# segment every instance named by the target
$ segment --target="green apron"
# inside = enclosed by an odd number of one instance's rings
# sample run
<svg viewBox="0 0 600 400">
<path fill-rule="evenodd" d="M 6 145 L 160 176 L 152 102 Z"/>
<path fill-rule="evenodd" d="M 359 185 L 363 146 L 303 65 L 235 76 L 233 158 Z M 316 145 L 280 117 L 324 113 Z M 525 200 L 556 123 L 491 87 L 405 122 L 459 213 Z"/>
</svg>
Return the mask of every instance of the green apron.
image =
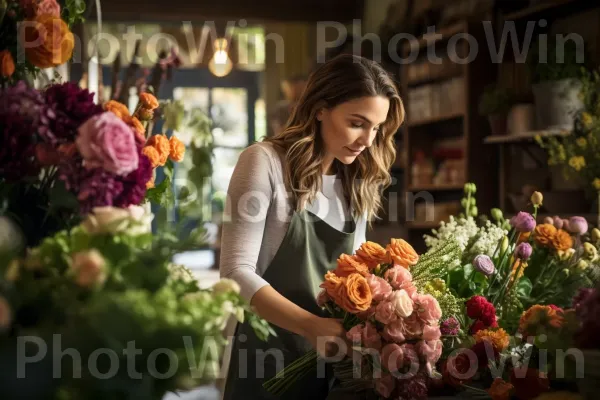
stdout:
<svg viewBox="0 0 600 400">
<path fill-rule="evenodd" d="M 339 231 L 308 211 L 294 212 L 285 236 L 275 256 L 262 277 L 276 290 L 285 297 L 304 309 L 316 315 L 326 316 L 316 303 L 316 298 L 321 284 L 327 271 L 335 268 L 337 259 L 342 253 L 353 254 L 355 224 L 354 220 L 348 222 L 344 232 Z M 258 339 L 249 325 L 245 323 L 237 325 L 223 400 L 275 399 L 261 385 L 278 373 L 276 359 L 266 351 L 270 349 L 278 349 L 283 353 L 285 367 L 312 349 L 309 342 L 300 336 L 275 326 L 276 336 L 265 342 Z M 327 398 L 333 377 L 332 371 L 329 366 L 326 376 L 319 378 L 316 372 L 309 374 L 281 397 L 285 399 L 310 399 L 321 400 Z M 257 364 L 257 350 L 262 350 L 266 356 L 260 356 Z"/>
</svg>

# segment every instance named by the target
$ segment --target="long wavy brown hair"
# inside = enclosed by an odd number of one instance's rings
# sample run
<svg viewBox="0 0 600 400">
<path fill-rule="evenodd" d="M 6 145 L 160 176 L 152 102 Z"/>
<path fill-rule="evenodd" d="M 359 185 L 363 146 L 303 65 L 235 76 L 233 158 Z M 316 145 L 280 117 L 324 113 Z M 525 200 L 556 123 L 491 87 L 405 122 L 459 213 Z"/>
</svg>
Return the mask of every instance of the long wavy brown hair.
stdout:
<svg viewBox="0 0 600 400">
<path fill-rule="evenodd" d="M 293 203 L 296 210 L 300 210 L 313 201 L 322 184 L 322 164 L 325 153 L 317 116 L 318 111 L 323 108 L 332 108 L 340 104 L 357 98 L 375 96 L 383 96 L 389 99 L 390 106 L 387 118 L 373 142 L 372 146 L 362 152 L 352 164 L 345 165 L 337 160 L 334 161 L 337 173 L 343 183 L 344 193 L 354 217 L 366 216 L 368 221 L 373 221 L 380 209 L 382 192 L 391 182 L 389 171 L 396 157 L 394 135 L 404 120 L 405 112 L 403 104 L 392 78 L 378 63 L 365 58 L 348 54 L 337 56 L 319 67 L 309 76 L 306 88 L 294 109 L 283 131 L 275 136 L 264 139 L 265 142 L 270 142 L 285 155 L 284 172 L 287 188 L 291 191 Z"/>
</svg>

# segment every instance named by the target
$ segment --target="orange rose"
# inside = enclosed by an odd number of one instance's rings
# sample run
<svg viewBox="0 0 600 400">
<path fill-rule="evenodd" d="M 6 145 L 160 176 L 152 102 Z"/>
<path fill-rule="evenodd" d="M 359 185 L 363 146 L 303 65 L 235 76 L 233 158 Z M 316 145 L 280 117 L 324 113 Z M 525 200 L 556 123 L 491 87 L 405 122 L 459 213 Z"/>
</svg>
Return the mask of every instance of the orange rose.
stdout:
<svg viewBox="0 0 600 400">
<path fill-rule="evenodd" d="M 337 261 L 337 267 L 334 272 L 341 277 L 346 277 L 353 273 L 358 273 L 364 276 L 369 275 L 369 270 L 368 266 L 357 258 L 346 254 L 342 254 Z"/>
<path fill-rule="evenodd" d="M 146 92 L 144 93 L 143 93 L 139 96 L 139 100 L 142 105 L 142 107 L 152 110 L 156 109 L 159 105 L 158 101 L 155 96 L 150 93 Z"/>
<path fill-rule="evenodd" d="M 35 66 L 41 68 L 46 68 L 58 66 L 63 64 L 71 58 L 74 46 L 74 36 L 63 19 L 51 15 L 46 14 L 37 16 L 33 20 L 25 20 L 20 29 L 25 30 L 21 33 L 24 38 L 25 56 Z"/>
<path fill-rule="evenodd" d="M 171 151 L 171 147 L 170 146 L 169 141 L 165 135 L 161 134 L 157 134 L 150 137 L 146 145 L 152 146 L 156 149 L 159 155 L 159 165 L 162 166 L 166 163 Z"/>
<path fill-rule="evenodd" d="M 104 110 L 109 111 L 113 113 L 118 117 L 128 124 L 131 123 L 130 113 L 127 107 L 123 104 L 115 100 L 108 100 L 104 105 Z"/>
<path fill-rule="evenodd" d="M 334 272 L 330 271 L 325 274 L 324 281 L 320 286 L 320 288 L 324 289 L 332 300 L 338 305 L 338 299 L 344 294 L 345 290 L 345 280 L 347 279 L 337 276 Z"/>
<path fill-rule="evenodd" d="M 557 229 L 553 225 L 549 224 L 540 224 L 535 227 L 534 232 L 534 241 L 541 246 L 548 247 L 552 245 L 552 241 L 556 235 Z"/>
<path fill-rule="evenodd" d="M 152 168 L 155 168 L 160 165 L 160 155 L 154 146 L 145 146 L 142 150 L 142 154 L 144 154 L 150 161 Z"/>
<path fill-rule="evenodd" d="M 386 250 L 381 246 L 374 242 L 368 241 L 363 243 L 360 247 L 356 252 L 356 257 L 364 263 L 367 264 L 370 269 L 377 267 L 381 263 L 386 263 L 390 262 Z"/>
<path fill-rule="evenodd" d="M 185 151 L 185 146 L 177 137 L 173 136 L 169 139 L 170 150 L 170 154 L 169 156 L 171 160 L 176 162 L 180 162 L 184 159 Z"/>
<path fill-rule="evenodd" d="M 492 399 L 493 400 L 509 400 L 511 396 L 511 392 L 513 391 L 514 387 L 511 383 L 505 382 L 502 378 L 496 377 L 491 386 L 487 391 Z"/>
<path fill-rule="evenodd" d="M 412 246 L 409 243 L 402 239 L 394 239 L 392 238 L 390 243 L 386 248 L 391 261 L 396 265 L 399 265 L 407 269 L 411 266 L 415 265 L 418 261 L 419 257 Z"/>
<path fill-rule="evenodd" d="M 0 74 L 4 77 L 8 77 L 12 76 L 15 70 L 15 66 L 13 57 L 9 50 L 4 50 L 0 52 Z"/>
<path fill-rule="evenodd" d="M 573 240 L 570 234 L 566 230 L 559 229 L 554 236 L 552 240 L 552 244 L 554 248 L 558 251 L 565 251 L 573 247 Z"/>
<path fill-rule="evenodd" d="M 372 296 L 370 288 L 366 279 L 358 273 L 353 273 L 347 277 L 344 284 L 345 288 L 345 296 L 342 297 L 339 304 L 341 308 L 353 314 L 365 311 L 370 308 L 372 301 Z"/>
</svg>

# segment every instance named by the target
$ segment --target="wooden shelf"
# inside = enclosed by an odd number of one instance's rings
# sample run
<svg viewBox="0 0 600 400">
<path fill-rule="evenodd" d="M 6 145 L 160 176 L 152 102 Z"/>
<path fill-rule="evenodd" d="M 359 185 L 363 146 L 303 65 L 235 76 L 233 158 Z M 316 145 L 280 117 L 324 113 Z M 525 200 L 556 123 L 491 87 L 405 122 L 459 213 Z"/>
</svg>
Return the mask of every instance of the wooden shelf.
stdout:
<svg viewBox="0 0 600 400">
<path fill-rule="evenodd" d="M 404 43 L 402 47 L 403 51 L 408 51 L 412 49 L 419 49 L 428 45 L 436 36 L 434 35 L 442 35 L 442 37 L 432 43 L 436 43 L 441 41 L 448 40 L 452 36 L 456 34 L 466 32 L 466 27 L 463 22 L 459 22 L 459 23 L 440 29 L 434 32 L 424 34 L 424 35 L 417 39 L 411 40 Z"/>
<path fill-rule="evenodd" d="M 554 0 L 552 1 L 546 1 L 540 4 L 522 9 L 505 15 L 504 19 L 508 21 L 513 21 L 527 19 L 533 20 L 546 19 L 553 19 L 557 17 L 564 17 L 570 14 L 580 11 L 584 11 L 589 8 L 597 7 L 598 3 L 590 0 Z"/>
<path fill-rule="evenodd" d="M 489 144 L 504 144 L 515 143 L 530 142 L 534 141 L 536 136 L 547 137 L 567 136 L 572 132 L 567 130 L 543 130 L 539 131 L 526 132 L 515 134 L 496 136 L 489 136 L 484 139 L 484 143 Z"/>
<path fill-rule="evenodd" d="M 408 121 L 408 126 L 412 128 L 413 127 L 417 127 L 435 124 L 452 120 L 464 117 L 465 113 L 463 112 L 457 112 L 450 114 L 442 115 L 429 118 L 422 119 L 415 121 Z"/>
<path fill-rule="evenodd" d="M 407 224 L 408 229 L 419 230 L 427 230 L 434 229 L 438 228 L 441 224 L 441 221 L 411 221 L 407 222 Z"/>
<path fill-rule="evenodd" d="M 446 73 L 442 73 L 437 75 L 425 77 L 426 78 L 415 79 L 411 81 L 407 82 L 407 88 L 414 88 L 422 85 L 438 83 L 444 82 L 454 78 L 463 76 L 463 69 L 459 69 Z"/>
<path fill-rule="evenodd" d="M 462 190 L 464 187 L 464 183 L 460 184 L 444 184 L 438 185 L 434 184 L 426 185 L 416 185 L 408 187 L 408 191 L 445 191 Z"/>
</svg>

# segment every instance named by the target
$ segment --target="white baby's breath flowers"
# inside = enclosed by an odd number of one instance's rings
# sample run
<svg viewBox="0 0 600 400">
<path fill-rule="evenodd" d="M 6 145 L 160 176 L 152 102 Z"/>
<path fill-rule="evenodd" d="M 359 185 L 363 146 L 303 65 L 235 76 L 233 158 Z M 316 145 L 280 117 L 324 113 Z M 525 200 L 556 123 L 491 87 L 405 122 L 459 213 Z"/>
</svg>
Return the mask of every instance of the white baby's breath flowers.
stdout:
<svg viewBox="0 0 600 400">
<path fill-rule="evenodd" d="M 239 294 L 241 289 L 238 283 L 233 280 L 226 278 L 224 278 L 217 282 L 213 285 L 212 289 L 215 294 L 220 294 L 230 292 L 234 292 L 235 294 Z"/>
</svg>

